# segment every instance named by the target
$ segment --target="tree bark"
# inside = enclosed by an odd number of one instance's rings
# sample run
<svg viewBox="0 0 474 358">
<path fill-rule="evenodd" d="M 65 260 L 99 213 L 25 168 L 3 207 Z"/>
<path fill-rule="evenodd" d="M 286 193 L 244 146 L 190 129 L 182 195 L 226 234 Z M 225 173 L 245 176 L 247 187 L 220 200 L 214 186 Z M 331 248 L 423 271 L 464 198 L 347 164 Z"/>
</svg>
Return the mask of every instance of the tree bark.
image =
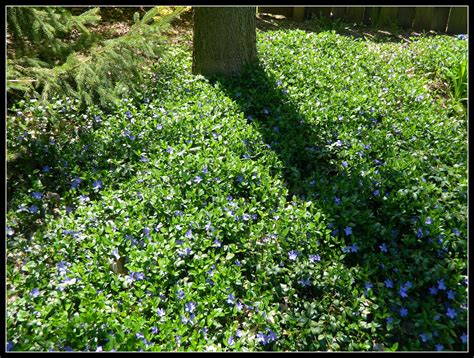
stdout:
<svg viewBox="0 0 474 358">
<path fill-rule="evenodd" d="M 194 16 L 193 63 L 193 73 L 209 77 L 220 75 L 226 76 L 240 73 L 244 65 L 257 60 L 256 37 L 256 7 L 194 7 Z"/>
</svg>

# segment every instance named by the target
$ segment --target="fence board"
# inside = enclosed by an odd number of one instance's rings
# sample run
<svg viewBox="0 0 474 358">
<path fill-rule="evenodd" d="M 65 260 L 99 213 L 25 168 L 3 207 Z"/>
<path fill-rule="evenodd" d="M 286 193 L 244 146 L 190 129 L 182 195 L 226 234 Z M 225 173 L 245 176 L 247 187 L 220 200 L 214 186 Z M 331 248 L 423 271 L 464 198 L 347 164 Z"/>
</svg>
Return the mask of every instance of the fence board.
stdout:
<svg viewBox="0 0 474 358">
<path fill-rule="evenodd" d="M 399 9 L 397 18 L 398 22 L 398 26 L 402 28 L 410 28 L 412 27 L 415 10 L 415 8 L 413 7 L 400 7 Z"/>
<path fill-rule="evenodd" d="M 332 14 L 334 18 L 340 18 L 344 19 L 347 11 L 347 7 L 332 7 Z"/>
<path fill-rule="evenodd" d="M 448 7 L 435 7 L 433 11 L 432 21 L 431 22 L 430 29 L 436 31 L 440 31 L 444 32 L 446 31 L 449 14 L 450 8 Z"/>
<path fill-rule="evenodd" d="M 415 13 L 412 27 L 414 28 L 412 29 L 423 31 L 423 30 L 428 31 L 430 30 L 432 17 L 433 17 L 433 12 L 434 8 L 432 7 L 416 7 L 415 9 Z"/>
<path fill-rule="evenodd" d="M 294 7 L 293 10 L 293 20 L 302 22 L 303 20 L 304 22 L 305 12 L 305 7 Z"/>
<path fill-rule="evenodd" d="M 331 7 L 309 7 L 311 13 L 313 17 L 319 18 L 319 16 L 328 17 L 330 17 L 331 13 Z"/>
<path fill-rule="evenodd" d="M 451 34 L 467 34 L 467 7 L 452 7 L 450 12 L 449 17 L 447 28 L 447 32 Z"/>
<path fill-rule="evenodd" d="M 364 15 L 364 24 L 368 25 L 373 26 L 375 25 L 377 20 L 378 20 L 379 13 L 381 8 L 379 7 L 366 7 L 366 9 Z"/>
<path fill-rule="evenodd" d="M 346 17 L 348 21 L 355 23 L 360 23 L 364 21 L 364 19 L 365 7 L 348 7 Z"/>
<path fill-rule="evenodd" d="M 377 26 L 391 26 L 396 24 L 397 22 L 398 7 L 381 7 L 380 10 L 377 21 L 376 22 Z"/>
</svg>

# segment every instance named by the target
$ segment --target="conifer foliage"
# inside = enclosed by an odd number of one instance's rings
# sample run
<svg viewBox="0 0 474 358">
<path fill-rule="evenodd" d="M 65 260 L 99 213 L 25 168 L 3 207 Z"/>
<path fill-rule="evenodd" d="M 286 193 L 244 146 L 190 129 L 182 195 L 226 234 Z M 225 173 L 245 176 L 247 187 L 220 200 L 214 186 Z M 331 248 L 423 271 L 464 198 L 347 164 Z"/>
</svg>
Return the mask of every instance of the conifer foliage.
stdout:
<svg viewBox="0 0 474 358">
<path fill-rule="evenodd" d="M 54 96 L 67 96 L 79 99 L 83 105 L 99 104 L 109 109 L 121 96 L 136 95 L 139 91 L 140 74 L 143 66 L 157 60 L 165 39 L 163 33 L 173 18 L 179 15 L 185 8 L 154 7 L 145 13 L 142 18 L 137 11 L 134 15 L 134 23 L 125 35 L 110 39 L 106 39 L 89 30 L 87 26 L 97 24 L 101 19 L 100 8 L 92 8 L 74 17 L 67 8 L 55 7 L 7 7 L 7 90 L 9 103 L 26 94 L 46 100 Z"/>
</svg>

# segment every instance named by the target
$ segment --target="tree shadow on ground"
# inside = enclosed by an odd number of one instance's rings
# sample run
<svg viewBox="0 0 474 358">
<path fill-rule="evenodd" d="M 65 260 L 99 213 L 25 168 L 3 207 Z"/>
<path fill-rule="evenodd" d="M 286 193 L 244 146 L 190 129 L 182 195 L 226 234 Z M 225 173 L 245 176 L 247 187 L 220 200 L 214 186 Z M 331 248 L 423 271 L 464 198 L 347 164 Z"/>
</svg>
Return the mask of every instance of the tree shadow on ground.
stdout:
<svg viewBox="0 0 474 358">
<path fill-rule="evenodd" d="M 305 117 L 291 100 L 279 80 L 265 71 L 263 65 L 259 62 L 247 67 L 242 75 L 225 79 L 220 77 L 218 80 L 227 96 L 236 102 L 247 119 L 248 124 L 254 125 L 261 133 L 265 142 L 278 156 L 284 166 L 284 179 L 290 195 L 304 196 L 308 194 L 307 188 L 313 172 L 317 170 L 323 170 L 330 172 L 337 170 L 330 165 L 331 153 L 325 149 L 326 140 L 320 133 L 317 125 L 308 123 Z"/>
</svg>

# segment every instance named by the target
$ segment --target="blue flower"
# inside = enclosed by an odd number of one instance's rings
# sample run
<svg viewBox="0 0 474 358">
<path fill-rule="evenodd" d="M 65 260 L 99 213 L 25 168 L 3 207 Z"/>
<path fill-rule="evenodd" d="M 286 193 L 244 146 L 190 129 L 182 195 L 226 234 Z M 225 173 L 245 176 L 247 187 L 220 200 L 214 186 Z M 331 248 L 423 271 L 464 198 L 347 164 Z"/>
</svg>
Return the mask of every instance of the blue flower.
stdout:
<svg viewBox="0 0 474 358">
<path fill-rule="evenodd" d="M 130 111 L 126 111 L 125 115 L 129 118 L 129 119 L 133 117 Z"/>
<path fill-rule="evenodd" d="M 6 349 L 6 351 L 11 351 L 14 346 L 14 343 L 12 341 L 8 341 L 10 342 L 7 342 Z"/>
<path fill-rule="evenodd" d="M 386 244 L 384 243 L 383 243 L 379 246 L 380 250 L 380 251 L 384 252 L 388 252 L 388 248 Z"/>
<path fill-rule="evenodd" d="M 141 155 L 140 160 L 140 161 L 145 162 L 149 161 L 148 160 L 144 155 Z"/>
<path fill-rule="evenodd" d="M 444 282 L 444 279 L 440 279 L 439 281 L 438 279 L 438 289 L 441 290 L 446 290 L 446 286 Z"/>
<path fill-rule="evenodd" d="M 346 226 L 346 228 L 344 230 L 346 235 L 348 236 L 352 234 L 352 227 L 348 226 Z"/>
<path fill-rule="evenodd" d="M 235 334 L 237 338 L 241 338 L 243 335 L 242 331 L 239 329 L 237 329 Z"/>
<path fill-rule="evenodd" d="M 449 290 L 448 292 L 447 290 L 447 296 L 449 300 L 454 300 L 455 298 L 455 292 L 453 290 Z"/>
<path fill-rule="evenodd" d="M 433 286 L 429 288 L 429 291 L 431 295 L 436 295 L 438 291 L 438 288 L 434 286 Z"/>
<path fill-rule="evenodd" d="M 229 305 L 233 305 L 235 302 L 235 298 L 233 294 L 231 294 L 233 293 L 229 294 L 226 301 Z"/>
<path fill-rule="evenodd" d="M 158 316 L 161 318 L 165 316 L 165 310 L 161 308 L 158 308 L 157 311 Z"/>
<path fill-rule="evenodd" d="M 337 140 L 335 143 L 335 144 L 337 147 L 341 147 L 343 143 L 342 142 L 341 140 Z"/>
<path fill-rule="evenodd" d="M 229 337 L 227 342 L 229 346 L 233 345 L 234 343 L 234 338 L 235 337 L 231 336 Z"/>
<path fill-rule="evenodd" d="M 456 310 L 449 307 L 448 306 L 447 311 L 446 315 L 450 318 L 453 319 L 455 318 L 457 314 Z"/>
<path fill-rule="evenodd" d="M 350 247 L 351 252 L 357 252 L 359 248 L 358 248 L 357 244 L 352 244 Z"/>
<path fill-rule="evenodd" d="M 32 193 L 32 197 L 35 199 L 39 199 L 38 200 L 42 198 L 42 194 L 40 192 L 36 191 Z"/>
<path fill-rule="evenodd" d="M 432 219 L 428 217 L 425 221 L 425 224 L 429 225 L 433 223 L 433 220 Z"/>
<path fill-rule="evenodd" d="M 101 180 L 97 180 L 93 182 L 93 189 L 98 189 L 102 188 L 102 184 L 103 185 Z"/>
<path fill-rule="evenodd" d="M 193 181 L 195 182 L 193 183 L 199 183 L 203 180 L 202 179 L 200 176 L 196 176 Z"/>
<path fill-rule="evenodd" d="M 191 302 L 186 303 L 185 306 L 185 311 L 191 313 L 194 311 L 197 306 L 197 304 L 196 303 L 191 301 Z"/>
<path fill-rule="evenodd" d="M 442 351 L 444 348 L 445 347 L 441 344 L 436 344 L 435 347 L 436 351 Z"/>
<path fill-rule="evenodd" d="M 423 236 L 423 232 L 421 228 L 418 228 L 416 233 L 416 237 L 419 238 L 421 238 Z"/>
<path fill-rule="evenodd" d="M 460 231 L 458 229 L 454 229 L 453 231 L 456 236 L 460 236 Z"/>
<path fill-rule="evenodd" d="M 216 239 L 213 241 L 214 247 L 220 248 L 218 247 L 221 247 L 221 242 L 217 239 Z"/>
<path fill-rule="evenodd" d="M 422 341 L 423 342 L 427 342 L 429 339 L 430 338 L 428 334 L 424 333 L 420 334 L 419 336 Z"/>
<path fill-rule="evenodd" d="M 391 317 L 387 317 L 386 320 L 387 325 L 388 324 L 392 324 L 394 319 Z"/>
<path fill-rule="evenodd" d="M 30 293 L 30 296 L 34 298 L 40 295 L 40 292 L 38 288 L 34 288 Z"/>
<path fill-rule="evenodd" d="M 311 280 L 308 278 L 302 278 L 299 282 L 303 288 L 304 287 L 311 286 Z"/>
<path fill-rule="evenodd" d="M 29 211 L 32 213 L 37 213 L 39 210 L 38 206 L 34 205 L 32 205 L 29 207 Z"/>
<path fill-rule="evenodd" d="M 50 171 L 51 167 L 47 165 L 42 167 L 42 171 L 46 173 Z"/>
<path fill-rule="evenodd" d="M 267 335 L 262 332 L 258 332 L 256 336 L 257 342 L 258 342 L 263 345 L 265 345 L 270 342 L 269 341 Z"/>
<path fill-rule="evenodd" d="M 341 199 L 337 197 L 334 197 L 334 201 L 336 205 L 339 205 L 341 203 Z"/>
<path fill-rule="evenodd" d="M 289 259 L 295 261 L 300 254 L 298 250 L 293 250 L 288 253 L 289 257 Z"/>
<path fill-rule="evenodd" d="M 466 344 L 467 342 L 467 338 L 468 338 L 466 333 L 463 333 L 461 337 L 460 337 L 463 344 Z"/>
<path fill-rule="evenodd" d="M 404 307 L 401 307 L 399 311 L 401 317 L 406 317 L 408 314 L 408 309 Z"/>
<path fill-rule="evenodd" d="M 186 238 L 191 239 L 193 236 L 192 231 L 190 230 L 188 230 L 185 235 Z"/>
<path fill-rule="evenodd" d="M 240 267 L 241 266 L 241 262 L 239 260 L 235 260 L 235 265 Z"/>
<path fill-rule="evenodd" d="M 77 189 L 77 188 L 81 182 L 83 180 L 79 177 L 76 177 L 72 183 L 71 186 L 71 188 L 76 189 Z"/>
<path fill-rule="evenodd" d="M 348 162 L 346 161 L 342 161 L 341 165 L 342 164 L 345 168 L 346 167 L 348 166 Z"/>
<path fill-rule="evenodd" d="M 313 263 L 315 262 L 319 262 L 321 259 L 320 255 L 318 254 L 314 254 L 316 255 L 309 255 L 309 261 Z"/>
<path fill-rule="evenodd" d="M 183 290 L 181 289 L 180 288 L 177 292 L 179 300 L 180 299 L 181 300 L 185 298 L 185 295 Z"/>
<path fill-rule="evenodd" d="M 388 279 L 384 281 L 385 286 L 388 288 L 393 288 L 393 281 L 390 279 Z"/>
<path fill-rule="evenodd" d="M 399 292 L 401 297 L 404 298 L 408 297 L 407 290 L 407 288 L 405 287 L 400 287 L 400 288 Z"/>
<path fill-rule="evenodd" d="M 365 289 L 368 290 L 372 288 L 373 288 L 373 284 L 369 282 L 366 282 L 365 285 Z"/>
<path fill-rule="evenodd" d="M 266 106 L 264 109 L 263 107 L 263 112 L 265 115 L 269 115 L 270 111 Z"/>
<path fill-rule="evenodd" d="M 376 189 L 375 192 L 374 190 L 372 194 L 375 196 L 379 196 L 380 194 L 380 193 L 379 189 Z"/>
</svg>

